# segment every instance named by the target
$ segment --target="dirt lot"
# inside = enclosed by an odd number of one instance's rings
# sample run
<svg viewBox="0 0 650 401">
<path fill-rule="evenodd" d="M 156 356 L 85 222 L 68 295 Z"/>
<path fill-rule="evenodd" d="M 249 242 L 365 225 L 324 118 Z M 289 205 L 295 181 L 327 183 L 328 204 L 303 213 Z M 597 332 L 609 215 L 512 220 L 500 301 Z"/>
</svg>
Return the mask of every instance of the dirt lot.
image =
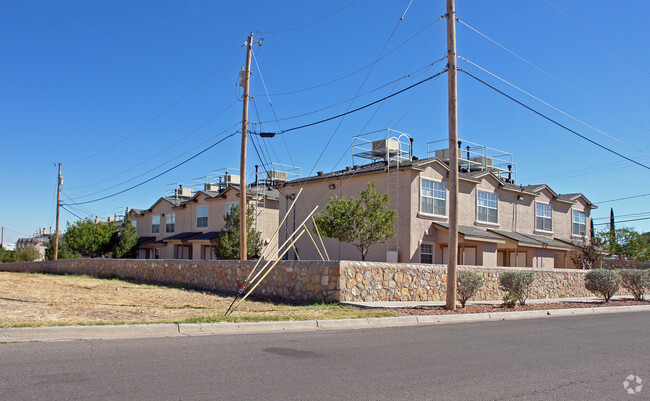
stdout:
<svg viewBox="0 0 650 401">
<path fill-rule="evenodd" d="M 297 306 L 260 302 L 244 301 L 234 313 L 226 318 L 222 316 L 233 298 L 183 289 L 133 283 L 116 279 L 100 279 L 84 276 L 15 273 L 0 272 L 0 327 L 142 323 L 283 320 L 325 319 L 394 316 L 392 312 L 376 310 L 365 310 L 328 304 Z"/>
</svg>

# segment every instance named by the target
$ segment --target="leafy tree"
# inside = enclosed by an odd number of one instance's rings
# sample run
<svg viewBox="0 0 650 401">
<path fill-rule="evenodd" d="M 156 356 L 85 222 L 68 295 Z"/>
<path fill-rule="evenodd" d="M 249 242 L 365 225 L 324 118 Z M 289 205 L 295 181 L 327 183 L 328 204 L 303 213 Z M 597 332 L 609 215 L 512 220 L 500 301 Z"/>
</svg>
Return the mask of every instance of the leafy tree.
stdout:
<svg viewBox="0 0 650 401">
<path fill-rule="evenodd" d="M 41 253 L 32 245 L 28 246 L 14 251 L 14 259 L 16 262 L 33 261 L 41 259 Z"/>
<path fill-rule="evenodd" d="M 650 246 L 643 236 L 636 231 L 626 228 L 621 228 L 614 231 L 614 241 L 611 243 L 610 248 L 611 255 L 626 260 L 637 260 L 644 261 L 650 259 Z M 605 235 L 608 239 L 612 238 L 611 232 L 599 234 L 601 241 L 605 240 Z"/>
<path fill-rule="evenodd" d="M 457 297 L 458 301 L 460 301 L 463 308 L 465 307 L 467 300 L 474 296 L 482 286 L 484 282 L 483 277 L 479 274 L 475 272 L 471 271 L 466 271 L 462 270 L 457 272 Z"/>
<path fill-rule="evenodd" d="M 589 272 L 585 275 L 585 288 L 589 291 L 602 296 L 605 298 L 605 302 L 609 302 L 612 296 L 620 289 L 621 279 L 620 275 L 614 270 L 596 269 Z"/>
<path fill-rule="evenodd" d="M 137 230 L 132 223 L 128 216 L 125 216 L 124 224 L 122 229 L 116 233 L 117 237 L 116 243 L 113 253 L 113 258 L 136 258 L 137 254 L 137 243 L 138 237 Z"/>
<path fill-rule="evenodd" d="M 2 248 L 0 248 L 0 263 L 9 263 L 14 261 L 14 251 L 9 250 Z"/>
<path fill-rule="evenodd" d="M 80 258 L 81 255 L 72 251 L 67 247 L 67 243 L 63 240 L 64 236 L 62 236 L 59 240 L 58 255 L 58 259 L 73 259 Z M 45 251 L 45 260 L 54 260 L 54 239 L 52 236 L 52 240 L 49 243 Z"/>
<path fill-rule="evenodd" d="M 396 211 L 390 209 L 390 196 L 376 190 L 375 183 L 370 181 L 366 190 L 360 193 L 362 199 L 331 197 L 325 211 L 313 217 L 323 237 L 337 238 L 340 242 L 347 242 L 353 244 L 361 253 L 362 260 L 365 260 L 370 246 L 376 243 L 382 244 L 395 235 Z"/>
<path fill-rule="evenodd" d="M 234 205 L 224 217 L 225 225 L 214 246 L 215 255 L 217 259 L 225 260 L 230 259 L 240 259 L 240 220 L 239 205 Z M 246 219 L 247 235 L 247 259 L 259 258 L 262 247 L 261 233 L 254 229 L 255 209 L 251 203 L 247 203 Z"/>
<path fill-rule="evenodd" d="M 116 234 L 117 228 L 111 223 L 96 222 L 88 218 L 83 220 L 79 220 L 72 224 L 68 223 L 65 234 L 62 241 L 66 249 L 72 253 L 87 257 L 99 257 L 112 250 L 117 238 Z"/>
</svg>

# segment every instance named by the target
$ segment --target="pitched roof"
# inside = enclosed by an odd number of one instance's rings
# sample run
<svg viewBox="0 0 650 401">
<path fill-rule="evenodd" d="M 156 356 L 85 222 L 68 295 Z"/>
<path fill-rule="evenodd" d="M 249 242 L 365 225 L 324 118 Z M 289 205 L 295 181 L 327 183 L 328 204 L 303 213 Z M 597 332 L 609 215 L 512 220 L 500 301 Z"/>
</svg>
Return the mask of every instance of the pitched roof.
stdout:
<svg viewBox="0 0 650 401">
<path fill-rule="evenodd" d="M 190 238 L 201 234 L 201 232 L 185 232 L 177 234 L 176 234 L 169 237 L 163 239 L 163 241 L 167 242 L 168 241 L 181 240 L 185 240 Z"/>
<path fill-rule="evenodd" d="M 222 235 L 222 231 L 210 231 L 212 232 L 207 232 L 190 238 L 189 241 L 210 240 L 216 239 Z"/>
<path fill-rule="evenodd" d="M 459 225 L 458 229 L 458 233 L 466 238 L 464 239 L 492 242 L 504 242 L 502 238 L 479 228 L 478 227 L 470 226 Z M 449 229 L 449 225 L 447 223 L 435 222 L 433 224 L 441 227 L 447 230 Z"/>
<path fill-rule="evenodd" d="M 520 233 L 502 230 L 492 229 L 487 229 L 490 231 L 499 235 L 517 242 L 520 244 L 535 247 L 547 248 L 572 249 L 572 247 L 562 242 L 556 240 L 552 238 L 538 235 Z"/>
</svg>

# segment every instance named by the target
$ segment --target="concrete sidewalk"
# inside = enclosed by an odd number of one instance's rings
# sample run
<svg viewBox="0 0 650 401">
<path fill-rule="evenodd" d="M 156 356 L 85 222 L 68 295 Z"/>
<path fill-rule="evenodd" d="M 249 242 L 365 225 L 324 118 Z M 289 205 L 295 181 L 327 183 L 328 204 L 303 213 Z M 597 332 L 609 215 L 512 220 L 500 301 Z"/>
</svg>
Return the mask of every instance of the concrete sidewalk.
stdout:
<svg viewBox="0 0 650 401">
<path fill-rule="evenodd" d="M 445 306 L 445 301 L 376 301 L 374 302 L 341 302 L 342 305 L 350 305 L 369 308 L 403 308 L 427 306 Z M 573 298 L 560 298 L 538 299 L 528 299 L 526 303 L 531 304 L 571 302 L 581 303 L 596 302 L 603 302 L 603 297 L 575 297 Z M 468 301 L 466 305 L 502 305 L 502 300 L 486 300 L 484 301 Z M 633 296 L 613 296 L 611 300 L 634 300 Z"/>
<path fill-rule="evenodd" d="M 650 305 L 561 309 L 553 309 L 552 305 L 546 310 L 524 311 L 435 315 L 421 315 L 379 318 L 323 320 L 265 322 L 176 324 L 152 324 L 48 327 L 22 328 L 8 328 L 0 329 L 0 343 L 43 341 L 100 340 L 115 339 L 150 338 L 214 335 L 269 333 L 326 330 L 365 329 L 470 322 L 513 320 L 522 319 L 629 312 L 650 312 Z M 578 298 L 584 303 L 591 298 Z"/>
</svg>

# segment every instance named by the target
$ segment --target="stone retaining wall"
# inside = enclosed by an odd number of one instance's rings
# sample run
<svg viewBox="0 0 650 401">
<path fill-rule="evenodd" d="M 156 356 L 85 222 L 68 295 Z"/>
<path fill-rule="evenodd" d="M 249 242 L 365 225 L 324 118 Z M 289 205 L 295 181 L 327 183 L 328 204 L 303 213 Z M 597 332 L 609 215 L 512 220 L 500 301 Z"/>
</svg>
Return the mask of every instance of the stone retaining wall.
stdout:
<svg viewBox="0 0 650 401">
<path fill-rule="evenodd" d="M 606 269 L 650 269 L 650 261 L 638 261 L 630 260 L 608 259 L 602 259 L 602 267 Z"/>
<path fill-rule="evenodd" d="M 109 259 L 74 259 L 53 261 L 10 263 L 0 264 L 0 271 L 27 272 L 40 272 L 62 274 L 84 274 L 100 277 L 116 277 L 151 283 L 170 284 L 195 289 L 216 291 L 224 293 L 236 293 L 244 282 L 256 261 L 202 261 L 180 260 L 131 260 Z M 295 301 L 312 301 L 316 300 L 339 301 L 338 282 L 339 271 L 338 262 L 330 262 L 312 261 L 305 263 L 293 261 L 280 261 L 253 293 L 258 297 L 272 297 Z"/>
<path fill-rule="evenodd" d="M 257 297 L 272 297 L 295 301 L 416 301 L 420 300 L 444 301 L 446 288 L 446 265 L 399 264 L 372 262 L 338 261 L 281 261 L 255 290 L 252 294 Z M 190 288 L 235 294 L 256 262 L 222 261 L 153 260 L 87 259 L 53 261 L 12 263 L 0 264 L 0 271 L 84 274 L 100 277 L 116 277 L 145 282 L 176 285 Z M 526 268 L 520 269 L 537 273 L 530 298 L 552 298 L 594 296 L 584 288 L 585 270 L 556 269 L 552 270 Z M 515 268 L 463 266 L 459 269 L 476 271 L 484 277 L 484 285 L 473 300 L 502 300 L 503 293 L 498 289 L 498 277 L 501 272 Z"/>
<path fill-rule="evenodd" d="M 397 264 L 368 262 L 358 262 L 342 261 L 340 285 L 341 292 L 340 300 L 348 301 L 444 301 L 446 297 L 446 265 Z M 535 271 L 536 277 L 530 297 L 538 299 L 595 296 L 584 288 L 584 277 L 588 271 L 583 270 L 563 269 L 552 270 L 529 268 L 512 268 L 498 267 L 490 268 L 470 266 L 462 266 L 459 270 L 472 270 L 483 276 L 484 284 L 473 300 L 501 300 L 504 294 L 498 287 L 498 277 L 501 272 L 511 270 Z M 627 294 L 622 289 L 618 294 Z"/>
</svg>

